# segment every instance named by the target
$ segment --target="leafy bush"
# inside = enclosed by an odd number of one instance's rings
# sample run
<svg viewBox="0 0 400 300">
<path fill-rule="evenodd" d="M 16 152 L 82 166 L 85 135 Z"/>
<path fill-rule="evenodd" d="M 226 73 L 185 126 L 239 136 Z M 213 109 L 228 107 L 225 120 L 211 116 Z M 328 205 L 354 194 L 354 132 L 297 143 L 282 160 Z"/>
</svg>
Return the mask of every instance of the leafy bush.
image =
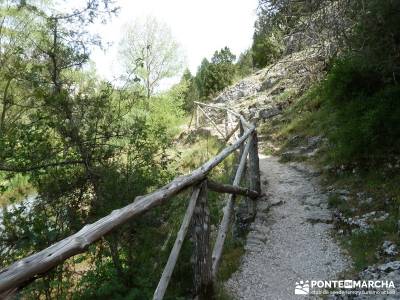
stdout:
<svg viewBox="0 0 400 300">
<path fill-rule="evenodd" d="M 361 59 L 353 57 L 338 60 L 322 85 L 322 94 L 333 113 L 332 118 L 333 123 L 328 130 L 334 152 L 334 157 L 337 161 L 346 162 L 357 160 L 365 160 L 372 157 L 377 158 L 381 155 L 398 154 L 400 143 L 400 127 L 398 123 L 400 119 L 400 106 L 398 101 L 400 94 L 400 86 L 392 84 L 386 84 L 377 70 Z"/>
<path fill-rule="evenodd" d="M 184 113 L 183 108 L 184 95 L 186 88 L 186 86 L 176 85 L 169 91 L 165 93 L 151 99 L 150 108 L 150 115 L 151 123 L 155 126 L 163 126 L 167 129 L 167 133 L 173 136 L 180 131 L 179 125 L 184 121 L 183 117 Z"/>
</svg>

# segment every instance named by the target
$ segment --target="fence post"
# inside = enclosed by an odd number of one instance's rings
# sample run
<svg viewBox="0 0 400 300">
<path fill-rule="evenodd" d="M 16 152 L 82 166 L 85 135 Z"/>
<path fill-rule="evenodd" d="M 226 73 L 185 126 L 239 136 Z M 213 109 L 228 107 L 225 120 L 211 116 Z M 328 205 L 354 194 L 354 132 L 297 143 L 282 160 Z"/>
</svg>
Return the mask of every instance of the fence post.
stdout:
<svg viewBox="0 0 400 300">
<path fill-rule="evenodd" d="M 191 127 L 193 119 L 194 119 L 195 111 L 192 107 L 192 109 L 191 118 L 189 123 L 188 130 L 189 131 Z"/>
<path fill-rule="evenodd" d="M 153 296 L 153 300 L 162 300 L 166 291 L 174 269 L 182 246 L 188 229 L 190 226 L 192 219 L 196 206 L 202 185 L 195 186 L 191 195 L 188 206 L 174 244 L 165 267 Z"/>
<path fill-rule="evenodd" d="M 196 205 L 192 221 L 193 238 L 194 252 L 193 250 L 194 274 L 194 290 L 195 296 L 197 296 L 199 300 L 213 299 L 212 268 L 212 263 L 210 243 L 210 215 L 207 203 L 207 181 L 204 181 Z"/>
<path fill-rule="evenodd" d="M 250 184 L 250 189 L 255 191 L 261 194 L 260 171 L 259 167 L 258 144 L 258 139 L 256 130 L 252 133 L 252 138 L 250 139 L 251 143 L 249 151 L 249 159 L 248 164 Z M 248 199 L 249 207 L 249 212 L 251 217 L 254 218 L 256 213 L 256 199 Z"/>
<path fill-rule="evenodd" d="M 199 113 L 198 105 L 196 105 L 195 118 L 195 128 L 198 129 L 199 127 L 199 116 L 200 118 Z"/>
<path fill-rule="evenodd" d="M 229 121 L 228 116 L 229 112 L 227 110 L 225 116 L 224 121 L 225 137 L 225 139 L 227 139 L 229 131 L 228 127 L 229 125 Z"/>
<path fill-rule="evenodd" d="M 241 120 L 237 121 L 239 122 L 239 139 L 244 133 L 244 127 Z M 239 157 L 239 162 L 240 160 L 240 159 L 243 153 L 244 149 L 244 144 L 243 142 L 240 146 Z"/>
</svg>

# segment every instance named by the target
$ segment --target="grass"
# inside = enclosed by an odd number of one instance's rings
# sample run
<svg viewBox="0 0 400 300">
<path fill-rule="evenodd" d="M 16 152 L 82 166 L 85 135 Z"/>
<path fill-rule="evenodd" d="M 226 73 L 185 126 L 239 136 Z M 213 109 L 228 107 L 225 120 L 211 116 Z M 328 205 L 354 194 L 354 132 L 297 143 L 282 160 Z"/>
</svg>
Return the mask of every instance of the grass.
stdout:
<svg viewBox="0 0 400 300">
<path fill-rule="evenodd" d="M 362 232 L 352 233 L 348 236 L 342 239 L 342 243 L 351 255 L 353 260 L 355 270 L 360 271 L 370 265 L 377 263 L 381 263 L 385 261 L 385 259 L 381 258 L 377 255 L 378 250 L 385 240 L 389 240 L 396 243 L 400 242 L 398 236 L 394 231 L 396 229 L 392 217 L 389 220 L 375 226 L 370 230 L 366 232 Z"/>
<path fill-rule="evenodd" d="M 244 248 L 244 241 L 237 240 L 230 235 L 225 242 L 224 248 L 223 259 L 221 263 L 219 272 L 218 279 L 223 282 L 229 279 L 233 273 L 238 270 L 240 264 L 241 258 L 245 251 Z"/>
<path fill-rule="evenodd" d="M 381 211 L 390 214 L 385 220 L 381 221 L 372 222 L 372 228 L 365 232 L 359 232 L 355 231 L 347 232 L 342 236 L 339 236 L 339 240 L 351 256 L 353 260 L 355 270 L 359 271 L 370 265 L 377 263 L 381 263 L 386 259 L 377 254 L 384 241 L 388 240 L 395 243 L 396 245 L 400 245 L 399 229 L 398 224 L 400 209 L 400 191 L 398 188 L 398 183 L 400 179 L 400 174 L 389 174 L 385 172 L 385 168 L 381 168 L 354 174 L 349 171 L 339 175 L 326 175 L 327 180 L 327 184 L 346 189 L 351 192 L 346 201 L 336 196 L 331 196 L 329 200 L 329 205 L 340 212 L 347 217 L 361 216 L 367 213 L 375 211 Z M 365 192 L 365 198 L 371 198 L 371 203 L 361 202 L 357 194 Z M 342 225 L 338 228 L 346 230 Z M 393 259 L 400 259 L 399 254 L 398 256 Z"/>
<path fill-rule="evenodd" d="M 260 133 L 268 139 L 275 147 L 281 150 L 276 150 L 269 148 L 264 149 L 264 154 L 279 154 L 295 146 L 302 146 L 305 142 L 305 138 L 309 136 L 314 136 L 320 134 L 323 121 L 326 117 L 324 112 L 320 110 L 321 105 L 321 101 L 314 90 L 310 90 L 307 94 L 301 95 L 294 93 L 294 91 L 288 91 L 279 95 L 281 103 L 289 100 L 293 103 L 285 110 L 284 110 L 282 115 L 271 119 L 262 124 L 259 129 Z M 299 138 L 296 140 L 297 144 L 293 144 L 292 138 L 295 136 Z"/>
</svg>

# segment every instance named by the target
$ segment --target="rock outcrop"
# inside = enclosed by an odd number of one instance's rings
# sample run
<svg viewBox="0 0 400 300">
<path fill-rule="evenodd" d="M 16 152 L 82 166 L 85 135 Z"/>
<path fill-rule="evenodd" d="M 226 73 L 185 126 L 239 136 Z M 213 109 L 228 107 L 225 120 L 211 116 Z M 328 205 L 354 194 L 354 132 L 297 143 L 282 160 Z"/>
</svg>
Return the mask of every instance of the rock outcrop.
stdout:
<svg viewBox="0 0 400 300">
<path fill-rule="evenodd" d="M 261 121 L 273 118 L 281 114 L 283 109 L 287 107 L 296 96 L 310 86 L 311 83 L 322 78 L 324 63 L 324 58 L 319 55 L 317 51 L 311 49 L 307 49 L 297 53 L 293 53 L 283 58 L 274 64 L 242 80 L 236 84 L 225 89 L 214 101 L 216 104 L 229 106 L 247 117 L 256 121 Z"/>
</svg>

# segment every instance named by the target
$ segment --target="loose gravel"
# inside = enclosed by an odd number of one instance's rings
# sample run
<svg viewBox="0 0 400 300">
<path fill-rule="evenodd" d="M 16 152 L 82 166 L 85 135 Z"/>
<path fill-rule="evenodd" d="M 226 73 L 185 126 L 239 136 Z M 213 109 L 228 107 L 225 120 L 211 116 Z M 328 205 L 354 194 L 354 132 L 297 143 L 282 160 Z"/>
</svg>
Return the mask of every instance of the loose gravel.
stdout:
<svg viewBox="0 0 400 300">
<path fill-rule="evenodd" d="M 327 196 L 322 193 L 317 183 L 313 172 L 299 164 L 281 164 L 276 157 L 266 156 L 260 156 L 260 167 L 262 175 L 263 189 L 266 195 L 265 199 L 259 202 L 256 218 L 250 229 L 245 247 L 246 251 L 242 259 L 241 266 L 225 284 L 226 288 L 234 299 L 246 299 L 252 300 L 263 299 L 284 300 L 305 298 L 305 296 L 294 295 L 296 281 L 304 280 L 336 280 L 339 273 L 347 269 L 350 265 L 349 261 L 331 236 L 332 228 L 332 217 L 327 205 Z"/>
</svg>

